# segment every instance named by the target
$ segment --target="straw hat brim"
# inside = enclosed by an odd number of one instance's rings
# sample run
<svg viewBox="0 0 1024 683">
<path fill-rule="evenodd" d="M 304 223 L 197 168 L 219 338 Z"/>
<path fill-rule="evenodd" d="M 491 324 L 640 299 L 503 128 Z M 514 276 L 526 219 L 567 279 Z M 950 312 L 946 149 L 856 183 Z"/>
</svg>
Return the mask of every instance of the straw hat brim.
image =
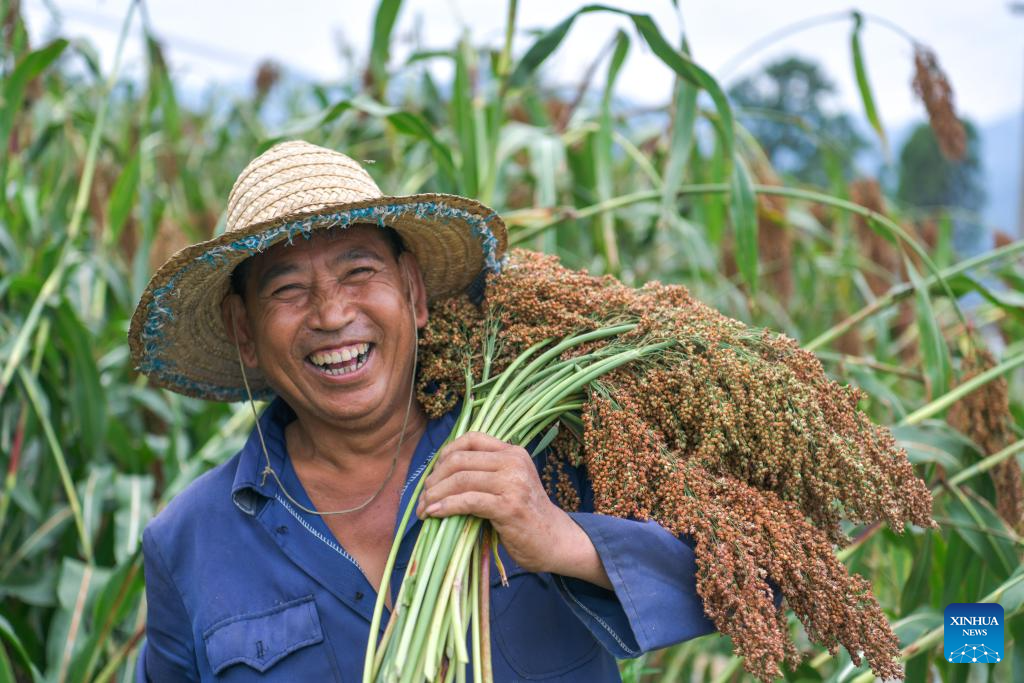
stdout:
<svg viewBox="0 0 1024 683">
<path fill-rule="evenodd" d="M 285 240 L 290 243 L 298 235 L 308 238 L 313 231 L 369 223 L 395 228 L 420 265 L 429 302 L 462 292 L 481 275 L 500 270 L 508 242 L 503 220 L 487 206 L 465 197 L 443 194 L 423 194 L 406 196 L 386 196 L 354 202 L 329 205 L 241 228 L 180 250 L 158 269 L 148 284 L 133 315 L 129 332 L 129 347 L 137 369 L 149 375 L 152 384 L 189 396 L 216 401 L 238 401 L 246 397 L 235 346 L 228 338 L 221 319 L 221 303 L 230 286 L 230 274 L 241 261 Z M 268 398 L 274 393 L 259 370 L 246 370 L 250 386 L 256 398 Z"/>
</svg>

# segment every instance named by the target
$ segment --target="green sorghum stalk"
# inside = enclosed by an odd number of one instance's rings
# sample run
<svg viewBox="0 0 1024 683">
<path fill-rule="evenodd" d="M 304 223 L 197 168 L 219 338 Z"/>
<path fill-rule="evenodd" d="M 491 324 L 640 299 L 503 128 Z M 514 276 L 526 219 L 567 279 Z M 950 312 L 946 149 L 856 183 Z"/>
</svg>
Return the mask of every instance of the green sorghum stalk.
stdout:
<svg viewBox="0 0 1024 683">
<path fill-rule="evenodd" d="M 500 575 L 505 576 L 497 556 L 494 531 L 481 519 L 462 515 L 424 520 L 387 627 L 379 644 L 375 641 L 401 536 L 396 538 L 388 558 L 373 615 L 364 668 L 364 682 L 381 681 L 416 682 L 427 680 L 465 680 L 465 666 L 472 661 L 465 640 L 467 627 L 472 630 L 471 643 L 474 680 L 487 682 L 491 679 L 488 608 L 488 548 L 492 549 Z M 462 409 L 446 444 L 470 431 L 484 432 L 512 444 L 525 446 L 569 411 L 579 411 L 584 405 L 581 397 L 589 384 L 604 374 L 668 348 L 672 342 L 644 343 L 643 338 L 634 336 L 627 345 L 613 340 L 638 328 L 636 322 L 604 326 L 567 336 L 556 343 L 546 339 L 536 342 L 509 362 L 499 376 L 491 377 L 492 361 L 498 349 L 498 327 L 490 325 L 481 340 L 480 382 L 474 385 L 472 368 L 463 369 L 464 397 Z M 433 460 L 423 472 L 398 527 L 404 529 L 433 465 Z M 574 358 L 563 358 L 568 351 L 598 342 L 602 345 Z"/>
</svg>

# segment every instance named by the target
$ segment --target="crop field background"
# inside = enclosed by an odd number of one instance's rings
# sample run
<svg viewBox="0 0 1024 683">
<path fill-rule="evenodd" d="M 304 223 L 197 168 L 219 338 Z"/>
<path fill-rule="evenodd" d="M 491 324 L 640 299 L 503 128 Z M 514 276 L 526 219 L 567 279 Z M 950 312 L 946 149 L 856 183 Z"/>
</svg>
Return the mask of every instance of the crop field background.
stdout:
<svg viewBox="0 0 1024 683">
<path fill-rule="evenodd" d="M 832 19 L 849 25 L 849 50 L 869 130 L 860 133 L 833 116 L 817 120 L 772 104 L 753 79 L 728 91 L 689 56 L 685 37 L 666 33 L 646 15 L 590 5 L 530 35 L 528 50 L 512 50 L 517 3 L 508 4 L 508 35 L 487 42 L 470 33 L 445 49 L 417 52 L 402 62 L 391 57 L 398 0 L 382 0 L 377 8 L 370 51 L 347 81 L 326 83 L 290 78 L 272 61 L 261 66 L 246 94 L 184 98 L 141 3 L 125 16 L 117 54 L 129 35 L 146 39 L 144 78 L 122 78 L 119 64 L 104 70 L 92 45 L 59 37 L 33 45 L 16 2 L 3 0 L 0 23 L 0 474 L 0 681 L 129 681 L 146 625 L 140 535 L 149 518 L 198 475 L 237 452 L 253 423 L 248 406 L 201 402 L 153 388 L 131 367 L 126 338 L 129 317 L 153 269 L 179 248 L 223 231 L 223 209 L 234 178 L 248 160 L 280 139 L 301 138 L 371 161 L 369 170 L 386 193 L 451 192 L 478 198 L 505 216 L 512 244 L 558 255 L 567 266 L 614 275 L 634 286 L 652 280 L 683 284 L 698 298 L 733 318 L 786 333 L 817 354 L 831 377 L 865 390 L 864 411 L 892 430 L 932 492 L 937 530 L 847 527 L 854 543 L 835 550 L 851 571 L 866 577 L 904 647 L 907 681 L 1024 681 L 1024 497 L 1020 469 L 1024 452 L 1024 241 L 1004 234 L 984 242 L 973 232 L 975 132 L 954 114 L 941 69 L 941 46 L 907 45 L 918 61 L 916 86 L 930 117 L 891 158 L 886 177 L 856 174 L 852 160 L 864 149 L 886 145 L 870 77 L 874 65 L 859 40 L 870 19 L 854 12 Z M 713 634 L 621 664 L 626 681 L 747 680 L 727 638 Z M 942 613 L 949 602 L 1000 602 L 1006 613 L 1006 661 L 978 667 L 948 664 L 942 653 Z M 595 70 L 571 88 L 553 87 L 545 69 L 563 40 L 595 13 L 615 15 L 622 26 L 609 43 L 593 46 Z M 617 96 L 623 59 L 635 49 L 653 53 L 677 84 L 657 110 L 631 108 Z M 810 643 L 793 615 L 790 628 L 807 657 L 791 681 L 872 680 L 868 669 Z M 811 78 L 815 66 L 795 59 L 765 78 Z M 452 78 L 441 80 L 429 66 L 440 61 Z"/>
</svg>

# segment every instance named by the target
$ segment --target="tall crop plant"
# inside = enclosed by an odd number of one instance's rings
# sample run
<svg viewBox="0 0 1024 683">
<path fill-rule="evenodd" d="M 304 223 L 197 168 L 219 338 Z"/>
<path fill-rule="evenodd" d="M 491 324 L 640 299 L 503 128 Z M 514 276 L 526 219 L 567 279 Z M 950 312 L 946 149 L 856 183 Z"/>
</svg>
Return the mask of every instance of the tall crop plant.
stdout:
<svg viewBox="0 0 1024 683">
<path fill-rule="evenodd" d="M 200 105 L 185 106 L 157 35 L 138 6 L 126 16 L 121 40 L 143 40 L 146 68 L 133 80 L 103 69 L 91 45 L 62 37 L 31 45 L 16 2 L 2 0 L 0 12 L 0 472 L 0 680 L 129 681 L 145 624 L 139 533 L 150 517 L 197 475 L 235 453 L 251 425 L 251 414 L 234 406 L 203 403 L 151 388 L 130 366 L 125 339 L 128 317 L 151 271 L 178 247 L 220 231 L 223 205 L 235 175 L 253 155 L 281 139 L 299 136 L 367 160 L 379 185 L 397 193 L 444 191 L 476 196 L 499 209 L 511 227 L 511 242 L 559 255 L 567 266 L 614 274 L 631 286 L 654 279 L 686 285 L 695 297 L 735 319 L 785 332 L 819 357 L 832 379 L 862 388 L 865 412 L 892 432 L 932 491 L 937 531 L 910 526 L 902 536 L 878 524 L 842 528 L 854 541 L 835 552 L 850 572 L 865 576 L 899 639 L 909 681 L 964 677 L 941 657 L 942 607 L 951 602 L 999 601 L 1006 609 L 1008 661 L 991 669 L 995 681 L 1020 680 L 1024 665 L 1024 577 L 1012 462 L 1022 460 L 1024 309 L 1012 292 L 1024 289 L 1020 241 L 962 261 L 949 247 L 948 220 L 939 218 L 933 240 L 915 229 L 914 216 L 836 184 L 822 188 L 795 186 L 770 168 L 753 139 L 738 125 L 722 86 L 690 55 L 684 35 L 667 35 L 646 15 L 593 4 L 529 35 L 516 25 L 516 2 L 510 2 L 504 43 L 482 46 L 472 34 L 442 51 L 415 45 L 406 62 L 394 59 L 400 1 L 381 0 L 369 55 L 340 83 L 309 83 L 265 69 L 251 98 L 212 92 Z M 629 680 L 729 679 L 743 674 L 728 639 L 710 635 L 621 665 Z M 565 40 L 582 33 L 593 14 L 614 15 L 622 28 L 608 48 L 593 46 L 593 59 L 606 76 L 565 90 L 549 86 L 549 64 Z M 649 50 L 677 80 L 655 126 L 633 116 L 619 98 L 621 65 L 634 50 Z M 848 680 L 869 674 L 851 665 L 849 654 L 812 647 L 792 615 L 787 624 L 806 659 L 791 680 Z M 947 85 L 934 53 L 918 51 L 919 91 L 956 152 Z M 886 103 L 873 97 L 859 33 L 872 18 L 846 14 L 829 19 L 851 22 L 850 48 L 867 118 L 878 131 Z M 985 432 L 957 420 L 980 407 L 993 419 Z M 989 332 L 1004 339 L 1002 354 L 986 355 L 983 341 Z M 968 291 L 981 295 L 968 319 L 956 304 Z M 452 83 L 440 83 L 429 66 L 434 61 L 451 66 Z M 513 36 L 528 35 L 526 50 L 513 49 Z"/>
</svg>

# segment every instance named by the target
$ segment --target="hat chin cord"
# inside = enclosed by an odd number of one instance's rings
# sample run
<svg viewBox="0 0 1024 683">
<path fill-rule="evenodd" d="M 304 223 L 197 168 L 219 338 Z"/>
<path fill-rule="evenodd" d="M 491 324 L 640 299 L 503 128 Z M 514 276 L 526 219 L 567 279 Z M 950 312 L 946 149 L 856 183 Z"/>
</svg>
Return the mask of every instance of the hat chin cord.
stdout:
<svg viewBox="0 0 1024 683">
<path fill-rule="evenodd" d="M 415 389 L 415 379 L 418 360 L 418 329 L 416 325 L 415 312 L 410 292 L 410 308 L 412 317 L 414 336 L 414 345 L 413 362 L 408 400 L 398 445 L 387 474 L 376 491 L 362 503 L 354 507 L 332 511 L 319 511 L 305 506 L 294 498 L 287 490 L 271 463 L 245 369 L 237 339 L 237 333 L 233 313 L 233 306 L 229 308 L 234 343 L 247 396 L 251 408 L 265 461 L 265 466 L 261 473 L 261 486 L 265 485 L 267 476 L 272 476 L 280 490 L 289 501 L 304 512 L 320 516 L 342 515 L 362 510 L 375 500 L 384 489 L 394 473 L 404 440 Z"/>
</svg>

